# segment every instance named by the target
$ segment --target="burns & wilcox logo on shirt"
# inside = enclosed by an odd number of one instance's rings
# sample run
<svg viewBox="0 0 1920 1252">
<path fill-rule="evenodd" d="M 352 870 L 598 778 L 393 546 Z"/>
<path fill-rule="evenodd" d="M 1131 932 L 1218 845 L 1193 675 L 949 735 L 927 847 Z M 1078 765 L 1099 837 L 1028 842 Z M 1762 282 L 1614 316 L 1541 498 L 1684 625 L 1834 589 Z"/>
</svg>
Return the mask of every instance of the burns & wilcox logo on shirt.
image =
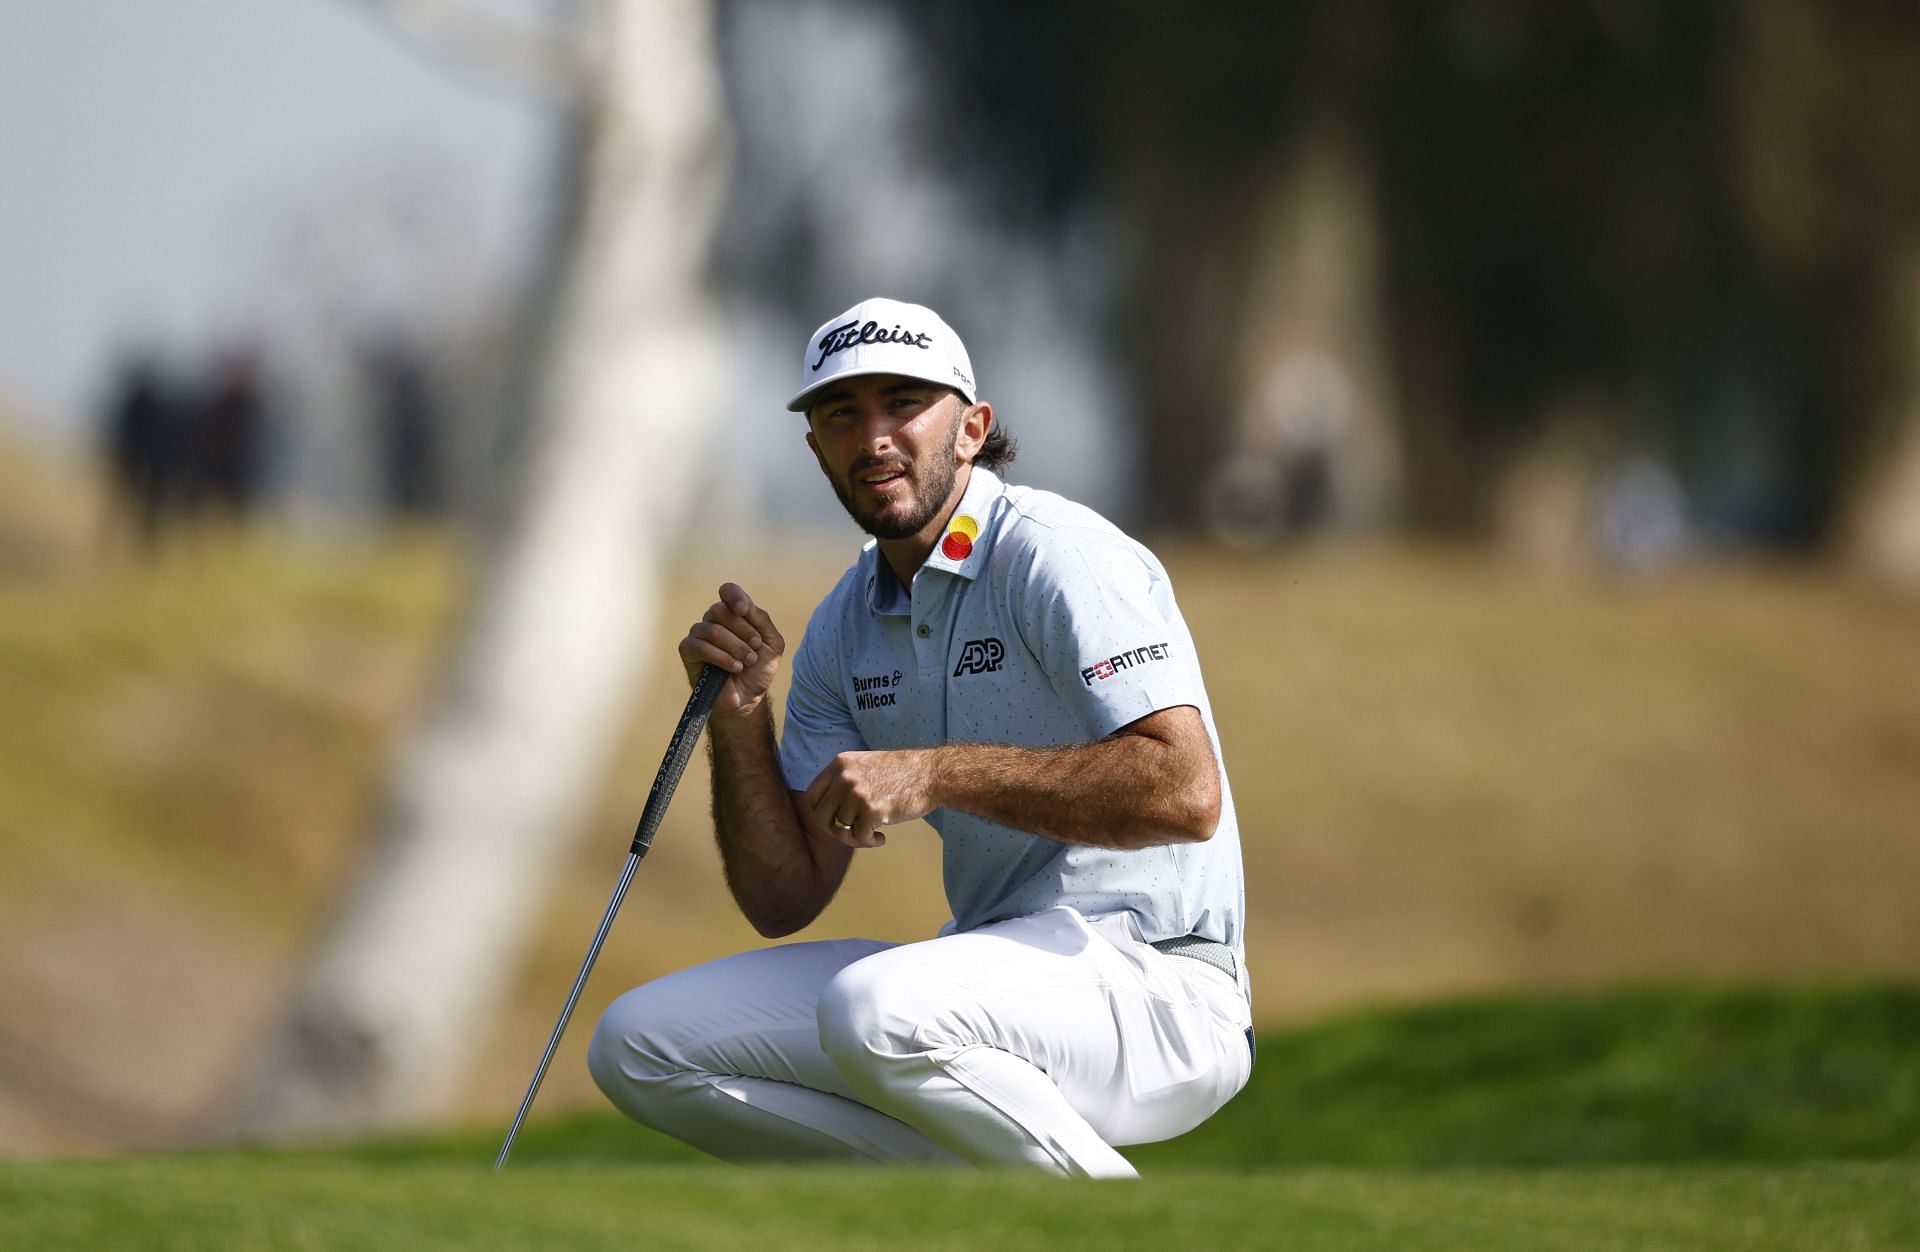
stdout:
<svg viewBox="0 0 1920 1252">
<path fill-rule="evenodd" d="M 956 678 L 964 675 L 998 672 L 1005 658 L 1005 650 L 1003 642 L 997 638 L 990 637 L 984 639 L 967 641 L 964 645 L 957 665 L 952 676 Z"/>
<path fill-rule="evenodd" d="M 1136 666 L 1168 659 L 1171 651 L 1167 642 L 1141 646 L 1100 660 L 1080 671 L 1084 684 L 1090 688 L 1094 682 L 1112 678 L 1119 672 Z"/>
<path fill-rule="evenodd" d="M 897 705 L 897 698 L 903 682 L 903 673 L 896 668 L 889 674 L 882 674 L 866 677 L 855 675 L 852 680 L 856 706 L 861 711 Z"/>
</svg>

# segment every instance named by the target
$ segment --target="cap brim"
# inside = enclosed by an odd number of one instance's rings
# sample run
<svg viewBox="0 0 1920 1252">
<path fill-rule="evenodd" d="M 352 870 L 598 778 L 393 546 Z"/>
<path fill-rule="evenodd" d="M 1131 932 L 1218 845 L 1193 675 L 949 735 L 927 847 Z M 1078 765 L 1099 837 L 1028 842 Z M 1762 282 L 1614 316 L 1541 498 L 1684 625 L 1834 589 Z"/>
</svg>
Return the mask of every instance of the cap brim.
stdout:
<svg viewBox="0 0 1920 1252">
<path fill-rule="evenodd" d="M 860 376 L 889 375 L 916 379 L 956 390 L 970 404 L 976 403 L 974 396 L 955 382 L 943 380 L 889 366 L 848 369 L 804 389 L 793 397 L 786 406 L 789 411 L 803 413 L 809 408 L 809 398 L 840 381 Z"/>
</svg>

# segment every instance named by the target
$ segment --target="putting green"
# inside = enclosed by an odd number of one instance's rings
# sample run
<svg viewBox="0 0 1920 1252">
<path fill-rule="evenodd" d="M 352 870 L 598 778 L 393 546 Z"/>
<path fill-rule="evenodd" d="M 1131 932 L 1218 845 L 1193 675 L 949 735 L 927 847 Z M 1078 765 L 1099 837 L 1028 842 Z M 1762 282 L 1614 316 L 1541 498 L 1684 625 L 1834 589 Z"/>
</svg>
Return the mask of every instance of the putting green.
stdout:
<svg viewBox="0 0 1920 1252">
<path fill-rule="evenodd" d="M 632 1166 L 536 1166 L 493 1176 L 482 1166 L 394 1165 L 223 1155 L 0 1166 L 0 1246 L 41 1250 L 342 1249 L 647 1249 L 914 1250 L 1222 1247 L 1316 1250 L 1543 1249 L 1596 1252 L 1910 1249 L 1920 1245 L 1920 1164 L 1627 1167 L 1531 1171 L 1298 1170 L 1186 1173 L 1129 1183 L 1067 1183 L 1023 1176 L 934 1172 Z"/>
</svg>

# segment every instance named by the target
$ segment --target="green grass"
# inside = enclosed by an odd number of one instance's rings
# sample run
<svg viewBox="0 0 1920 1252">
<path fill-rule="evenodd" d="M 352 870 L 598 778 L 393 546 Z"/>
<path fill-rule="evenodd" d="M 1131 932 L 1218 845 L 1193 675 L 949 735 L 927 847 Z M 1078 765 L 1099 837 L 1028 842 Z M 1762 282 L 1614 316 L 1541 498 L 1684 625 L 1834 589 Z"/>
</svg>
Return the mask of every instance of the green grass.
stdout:
<svg viewBox="0 0 1920 1252">
<path fill-rule="evenodd" d="M 359 1164 L 187 1157 L 0 1167 L 0 1244 L 41 1250 L 356 1249 L 617 1249 L 942 1250 L 1036 1248 L 1283 1248 L 1309 1250 L 1527 1249 L 1610 1250 L 1910 1249 L 1920 1243 L 1920 1168 L 1910 1164 L 1650 1167 L 1440 1172 L 1303 1169 L 1245 1175 L 1203 1173 L 1131 1184 L 1074 1184 L 1010 1175 L 834 1169 L 539 1166 L 490 1177 L 481 1166 Z"/>
<path fill-rule="evenodd" d="M 1578 996 L 1531 996 L 1359 1013 L 1267 1037 L 1250 1087 L 1196 1133 L 1129 1151 L 1146 1175 L 1138 1185 L 1071 1184 L 1011 1174 L 722 1166 L 608 1113 L 536 1118 L 503 1176 L 488 1173 L 502 1127 L 329 1146 L 0 1164 L 0 1247 L 47 1249 L 781 1248 L 866 1249 L 1281 1247 L 1292 1249 L 1908 1249 L 1920 1246 L 1920 986 L 1865 985 L 1785 988 L 1649 989 Z"/>
</svg>

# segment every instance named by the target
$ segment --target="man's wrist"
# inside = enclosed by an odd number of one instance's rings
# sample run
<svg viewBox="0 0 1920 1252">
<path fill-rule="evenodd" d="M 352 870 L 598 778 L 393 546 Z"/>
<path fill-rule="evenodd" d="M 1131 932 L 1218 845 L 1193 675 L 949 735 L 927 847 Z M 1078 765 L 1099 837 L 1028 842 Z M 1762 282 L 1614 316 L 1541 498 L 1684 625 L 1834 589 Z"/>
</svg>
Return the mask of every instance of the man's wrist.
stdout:
<svg viewBox="0 0 1920 1252">
<path fill-rule="evenodd" d="M 921 765 L 925 804 L 928 811 L 944 807 L 951 807 L 949 800 L 951 777 L 949 766 L 952 753 L 946 746 L 924 749 Z"/>
<path fill-rule="evenodd" d="M 710 716 L 709 724 L 711 733 L 718 735 L 749 732 L 762 720 L 770 724 L 771 714 L 767 696 L 763 695 L 750 703 L 728 711 L 715 710 Z"/>
</svg>

